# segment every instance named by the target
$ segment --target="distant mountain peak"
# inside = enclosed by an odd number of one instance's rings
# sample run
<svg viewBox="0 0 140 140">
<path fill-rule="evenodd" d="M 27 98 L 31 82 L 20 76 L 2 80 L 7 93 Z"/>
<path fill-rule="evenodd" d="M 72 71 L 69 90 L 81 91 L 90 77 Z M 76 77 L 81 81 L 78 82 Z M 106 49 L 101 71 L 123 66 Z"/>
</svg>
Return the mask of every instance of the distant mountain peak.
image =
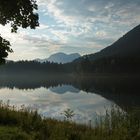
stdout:
<svg viewBox="0 0 140 140">
<path fill-rule="evenodd" d="M 62 63 L 62 64 L 71 62 L 76 59 L 82 56 L 79 56 L 81 55 L 77 53 L 67 54 L 66 54 L 62 52 L 58 52 L 58 53 L 53 54 L 49 57 L 45 59 L 38 59 L 40 58 L 34 60 L 42 63 L 47 61 L 57 63 Z"/>
</svg>

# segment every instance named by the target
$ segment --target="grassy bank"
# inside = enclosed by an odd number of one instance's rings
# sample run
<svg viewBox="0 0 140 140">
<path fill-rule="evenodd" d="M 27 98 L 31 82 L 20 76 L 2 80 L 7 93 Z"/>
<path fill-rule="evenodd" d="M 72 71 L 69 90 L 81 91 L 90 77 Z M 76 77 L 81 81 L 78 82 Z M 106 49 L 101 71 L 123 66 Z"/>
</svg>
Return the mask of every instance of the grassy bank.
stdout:
<svg viewBox="0 0 140 140">
<path fill-rule="evenodd" d="M 134 109 L 137 111 L 130 112 L 129 115 L 117 109 L 112 108 L 111 112 L 106 112 L 106 116 L 102 118 L 101 117 L 97 118 L 96 125 L 94 128 L 87 126 L 76 124 L 72 122 L 68 121 L 60 121 L 48 118 L 42 119 L 40 115 L 35 111 L 31 111 L 23 107 L 19 110 L 16 110 L 15 107 L 12 107 L 7 104 L 0 103 L 0 140 L 139 140 L 140 138 L 140 122 L 139 109 Z"/>
</svg>

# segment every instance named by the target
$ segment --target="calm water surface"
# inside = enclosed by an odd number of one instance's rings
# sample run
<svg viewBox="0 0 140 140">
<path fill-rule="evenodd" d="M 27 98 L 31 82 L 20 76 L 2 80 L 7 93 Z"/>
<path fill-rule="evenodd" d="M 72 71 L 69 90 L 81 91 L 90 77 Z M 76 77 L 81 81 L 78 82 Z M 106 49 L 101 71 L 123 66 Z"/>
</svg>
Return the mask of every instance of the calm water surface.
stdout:
<svg viewBox="0 0 140 140">
<path fill-rule="evenodd" d="M 43 116 L 64 120 L 64 115 L 62 114 L 65 110 L 69 108 L 74 111 L 75 115 L 73 119 L 75 122 L 87 124 L 91 120 L 95 120 L 96 115 L 104 115 L 107 108 L 109 108 L 114 104 L 122 108 L 126 106 L 129 107 L 140 107 L 140 92 L 139 94 L 140 89 L 139 82 L 140 84 L 140 79 L 117 78 L 96 78 L 95 77 L 91 78 L 77 78 L 62 76 L 57 77 L 43 78 L 38 76 L 37 78 L 35 77 L 30 78 L 26 77 L 6 77 L 0 78 L 0 100 L 5 101 L 10 100 L 10 105 L 14 105 L 19 107 L 24 104 L 27 108 L 28 107 L 32 109 L 37 109 L 39 113 Z"/>
<path fill-rule="evenodd" d="M 31 108 L 32 109 L 37 109 L 40 114 L 47 117 L 55 118 L 60 119 L 64 119 L 64 115 L 62 115 L 63 111 L 69 108 L 75 111 L 75 115 L 73 119 L 73 120 L 80 123 L 86 123 L 90 120 L 94 120 L 93 119 L 97 114 L 100 115 L 105 113 L 105 108 L 109 107 L 112 103 L 112 102 L 99 95 L 92 93 L 88 93 L 84 91 L 80 90 L 77 89 L 72 86 L 68 85 L 63 85 L 58 87 L 50 88 L 46 88 L 42 87 L 35 89 L 27 90 L 23 90 L 15 88 L 11 89 L 7 88 L 1 88 L 0 91 L 0 99 L 4 101 L 5 103 L 8 99 L 9 100 L 11 105 L 15 105 L 19 107 L 24 104 L 26 106 Z"/>
</svg>

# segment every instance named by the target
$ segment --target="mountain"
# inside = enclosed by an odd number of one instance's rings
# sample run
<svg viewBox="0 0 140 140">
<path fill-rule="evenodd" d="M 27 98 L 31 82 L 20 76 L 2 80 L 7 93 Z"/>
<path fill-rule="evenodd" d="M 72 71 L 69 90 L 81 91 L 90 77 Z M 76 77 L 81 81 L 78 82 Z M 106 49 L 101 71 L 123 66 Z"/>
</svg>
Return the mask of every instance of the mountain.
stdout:
<svg viewBox="0 0 140 140">
<path fill-rule="evenodd" d="M 71 54 L 67 54 L 60 52 L 58 53 L 56 53 L 50 56 L 49 58 L 45 59 L 36 59 L 34 60 L 42 63 L 47 61 L 51 62 L 60 63 L 66 63 L 71 62 L 76 59 L 80 57 L 80 54 L 76 53 Z"/>
<path fill-rule="evenodd" d="M 88 59 L 92 61 L 104 58 L 111 57 L 117 57 L 122 58 L 127 57 L 131 58 L 129 57 L 140 57 L 140 25 L 137 26 L 133 29 L 127 33 L 122 37 L 121 38 L 111 45 L 94 54 L 87 55 Z M 84 59 L 86 57 L 84 56 L 80 58 L 75 60 L 77 62 Z"/>
<path fill-rule="evenodd" d="M 46 60 L 48 59 L 42 59 L 38 58 L 33 60 L 41 63 L 48 61 Z"/>
<path fill-rule="evenodd" d="M 76 88 L 72 87 L 74 86 L 68 85 L 60 85 L 62 86 L 58 85 L 60 86 L 54 87 L 49 88 L 51 91 L 59 94 L 63 94 L 68 92 L 73 93 L 79 93 L 80 90 Z"/>
</svg>

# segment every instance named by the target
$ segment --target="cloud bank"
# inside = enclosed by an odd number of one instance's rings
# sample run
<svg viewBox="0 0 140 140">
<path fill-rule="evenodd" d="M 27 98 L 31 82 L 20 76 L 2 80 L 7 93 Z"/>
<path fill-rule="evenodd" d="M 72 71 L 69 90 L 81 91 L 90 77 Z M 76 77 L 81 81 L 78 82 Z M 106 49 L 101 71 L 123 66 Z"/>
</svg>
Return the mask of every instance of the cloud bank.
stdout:
<svg viewBox="0 0 140 140">
<path fill-rule="evenodd" d="M 140 23 L 140 0 L 123 0 L 125 1 L 119 0 L 81 0 L 64 0 L 66 1 L 58 0 L 37 0 L 39 8 L 40 23 L 40 27 L 35 30 L 25 30 L 21 29 L 17 34 L 11 34 L 9 28 L 0 26 L 0 33 L 10 40 L 12 43 L 15 53 L 9 56 L 11 59 L 30 59 L 38 57 L 44 58 L 55 52 L 62 51 L 67 53 L 78 52 L 82 54 L 91 53 L 98 51 L 107 46 L 111 44 L 120 37 L 134 27 Z M 19 51 L 22 55 L 19 58 Z"/>
</svg>

